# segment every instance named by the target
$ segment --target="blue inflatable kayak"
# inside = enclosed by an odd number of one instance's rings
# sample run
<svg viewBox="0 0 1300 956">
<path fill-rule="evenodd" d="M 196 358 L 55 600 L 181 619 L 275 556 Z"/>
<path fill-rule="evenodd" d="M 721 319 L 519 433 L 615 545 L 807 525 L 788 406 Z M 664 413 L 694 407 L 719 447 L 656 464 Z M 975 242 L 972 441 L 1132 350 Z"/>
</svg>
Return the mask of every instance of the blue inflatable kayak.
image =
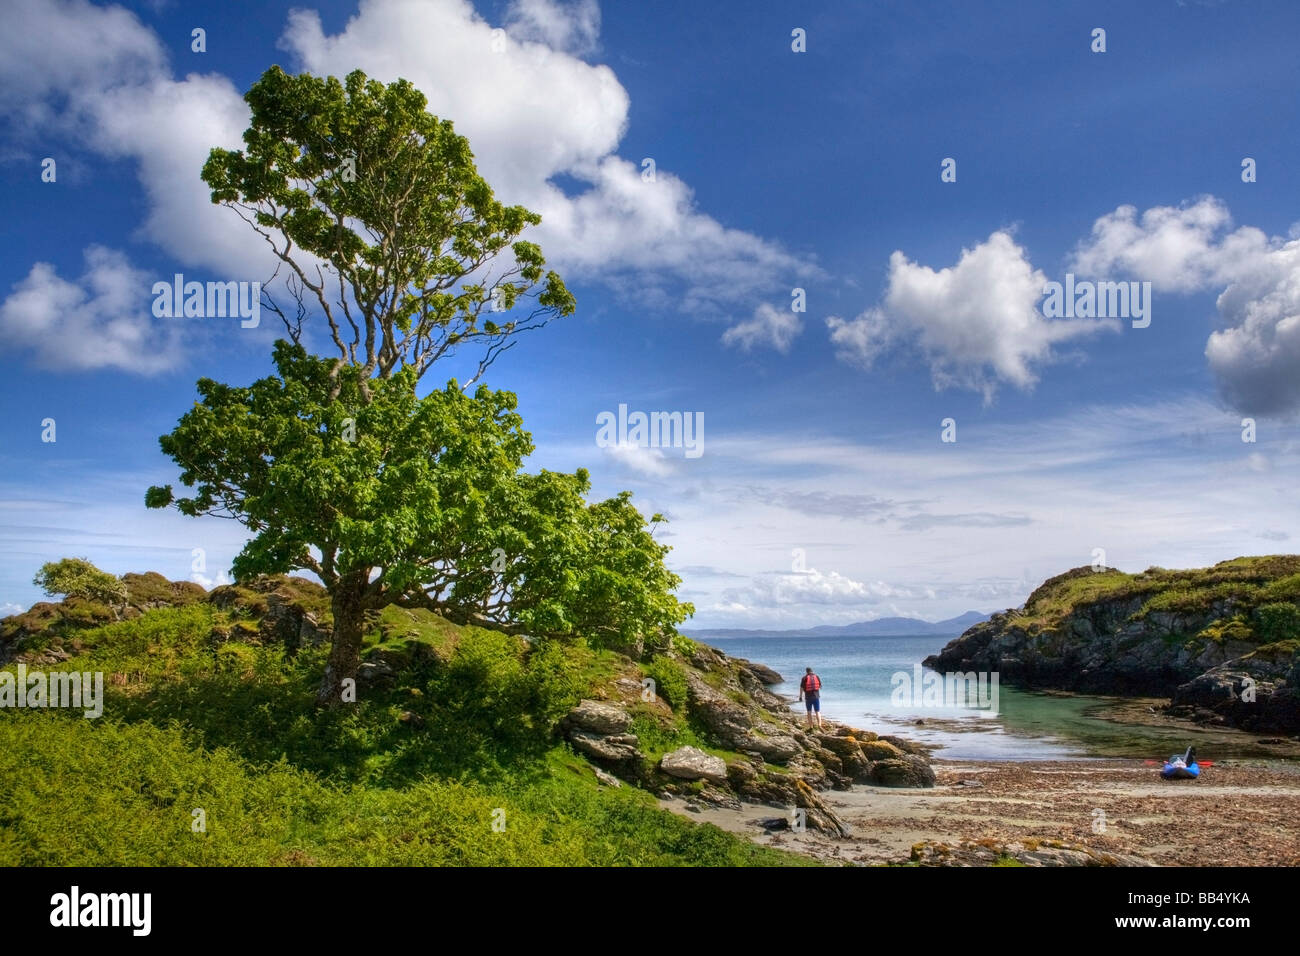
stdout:
<svg viewBox="0 0 1300 956">
<path fill-rule="evenodd" d="M 1198 777 L 1200 769 L 1199 764 L 1194 762 L 1186 766 L 1177 766 L 1172 763 L 1166 762 L 1161 772 L 1162 779 L 1194 779 Z"/>
</svg>

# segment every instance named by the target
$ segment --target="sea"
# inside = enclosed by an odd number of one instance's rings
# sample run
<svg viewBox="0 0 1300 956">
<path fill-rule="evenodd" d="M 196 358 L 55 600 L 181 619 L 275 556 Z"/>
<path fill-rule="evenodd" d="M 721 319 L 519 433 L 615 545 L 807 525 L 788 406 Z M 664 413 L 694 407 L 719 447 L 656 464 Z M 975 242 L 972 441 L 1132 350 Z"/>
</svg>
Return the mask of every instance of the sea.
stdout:
<svg viewBox="0 0 1300 956">
<path fill-rule="evenodd" d="M 1162 759 L 1194 743 L 1204 755 L 1251 757 L 1270 755 L 1249 735 L 1238 731 L 1200 728 L 1159 718 L 1152 709 L 1150 719 L 1134 719 L 1165 701 L 1139 701 L 1101 696 L 1030 692 L 999 684 L 996 695 L 996 715 L 992 714 L 992 687 L 986 684 L 986 698 L 969 701 L 977 706 L 948 706 L 916 685 L 922 659 L 941 650 L 952 638 L 945 636 L 838 636 L 813 638 L 742 637 L 707 640 L 728 655 L 768 665 L 786 679 L 772 690 L 795 699 L 805 667 L 812 667 L 822 681 L 822 717 L 881 734 L 894 734 L 936 747 L 934 755 L 941 759 L 1031 761 L 1113 758 Z M 791 703 L 791 710 L 803 716 L 803 705 Z"/>
</svg>

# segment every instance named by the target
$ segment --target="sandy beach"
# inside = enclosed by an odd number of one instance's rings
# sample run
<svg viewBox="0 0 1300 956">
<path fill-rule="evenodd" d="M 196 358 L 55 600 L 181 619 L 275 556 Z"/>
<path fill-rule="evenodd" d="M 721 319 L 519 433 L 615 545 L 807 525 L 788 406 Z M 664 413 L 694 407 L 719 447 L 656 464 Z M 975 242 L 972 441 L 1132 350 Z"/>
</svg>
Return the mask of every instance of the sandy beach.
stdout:
<svg viewBox="0 0 1300 956">
<path fill-rule="evenodd" d="M 934 761 L 938 784 L 933 789 L 915 790 L 857 786 L 848 791 L 822 791 L 821 796 L 853 829 L 852 837 L 838 841 L 814 832 L 765 832 L 759 821 L 783 814 L 776 808 L 746 804 L 738 811 L 673 799 L 662 801 L 666 808 L 772 845 L 826 859 L 870 865 L 908 862 L 913 845 L 926 841 L 955 844 L 965 841 L 1056 841 L 1109 854 L 1131 855 L 1165 866 L 1300 866 L 1300 767 L 1282 762 L 1224 761 L 1205 768 L 1199 780 L 1170 782 L 1159 779 L 1158 768 L 1138 760 L 1101 760 L 1058 762 Z"/>
</svg>

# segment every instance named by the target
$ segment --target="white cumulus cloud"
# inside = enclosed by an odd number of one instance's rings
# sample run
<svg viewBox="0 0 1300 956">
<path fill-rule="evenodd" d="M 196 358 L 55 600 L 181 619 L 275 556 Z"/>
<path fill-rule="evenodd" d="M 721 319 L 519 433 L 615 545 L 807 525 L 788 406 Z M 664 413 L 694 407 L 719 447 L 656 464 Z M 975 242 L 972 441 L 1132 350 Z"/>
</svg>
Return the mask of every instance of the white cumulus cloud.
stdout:
<svg viewBox="0 0 1300 956">
<path fill-rule="evenodd" d="M 1222 284 L 1249 271 L 1260 255 L 1268 251 L 1269 241 L 1263 232 L 1250 226 L 1228 231 L 1232 221 L 1227 205 L 1213 197 L 1203 197 L 1176 207 L 1152 207 L 1139 216 L 1136 207 L 1127 204 L 1096 220 L 1089 237 L 1076 247 L 1071 267 L 1080 274 L 1104 279 L 1117 272 L 1151 282 L 1156 291 L 1191 293 Z"/>
<path fill-rule="evenodd" d="M 615 152 L 628 127 L 629 96 L 610 67 L 590 64 L 565 50 L 597 28 L 588 4 L 517 3 L 507 15 L 510 32 L 503 49 L 493 27 L 465 0 L 366 0 L 340 33 L 327 36 L 316 12 L 293 11 L 281 42 L 311 73 L 343 75 L 356 67 L 385 82 L 404 76 L 427 96 L 431 113 L 451 120 L 472 145 L 480 169 L 504 201 L 524 204 L 544 217 L 536 236 L 548 258 L 567 276 L 603 282 L 624 294 L 657 307 L 673 306 L 688 311 L 728 311 L 735 302 L 781 286 L 794 274 L 817 274 L 815 267 L 772 242 L 725 225 L 697 209 L 691 187 L 671 172 L 671 156 L 625 158 Z M 562 175 L 584 186 L 567 192 L 551 180 Z M 645 158 L 655 159 L 654 177 L 646 176 Z"/>
<path fill-rule="evenodd" d="M 480 170 L 505 201 L 525 204 L 543 215 L 544 224 L 531 235 L 568 279 L 602 282 L 644 305 L 714 314 L 785 284 L 792 274 L 820 274 L 815 267 L 772 242 L 723 224 L 698 209 L 690 186 L 671 172 L 671 156 L 660 156 L 654 178 L 643 177 L 640 157 L 624 158 L 615 153 L 628 127 L 629 97 L 612 69 L 580 59 L 597 47 L 600 11 L 594 0 L 517 0 L 503 11 L 504 36 L 466 0 L 363 0 L 340 33 L 327 35 L 315 10 L 294 9 L 279 42 L 309 72 L 342 76 L 358 67 L 384 82 L 406 77 L 426 94 L 431 112 L 451 120 L 471 141 Z M 17 143 L 36 143 L 58 133 L 101 156 L 133 162 L 146 199 L 138 232 L 204 280 L 266 281 L 276 265 L 270 251 L 231 210 L 213 205 L 199 173 L 211 147 L 239 148 L 249 115 L 241 93 L 226 76 L 195 73 L 176 79 L 157 34 L 122 7 L 97 7 L 83 0 L 15 0 L 6 9 L 7 29 L 0 32 L 0 114 Z M 567 191 L 552 181 L 567 176 Z"/>
<path fill-rule="evenodd" d="M 94 245 L 85 251 L 85 271 L 75 282 L 60 277 L 50 263 L 37 262 L 0 306 L 0 333 L 11 346 L 32 351 L 38 364 L 47 368 L 81 370 L 109 368 L 147 374 L 173 369 L 181 361 L 177 330 L 152 316 L 151 277 L 131 266 L 123 253 Z"/>
<path fill-rule="evenodd" d="M 635 443 L 624 442 L 605 446 L 604 450 L 606 454 L 620 465 L 637 474 L 650 477 L 666 477 L 674 472 L 674 462 L 663 454 L 662 449 L 643 446 Z"/>
<path fill-rule="evenodd" d="M 868 367 L 884 352 L 899 345 L 917 349 L 927 362 L 936 388 L 957 387 L 980 391 L 989 401 L 1001 382 L 1028 390 L 1038 381 L 1038 368 L 1057 359 L 1053 346 L 1063 341 L 1120 327 L 1115 320 L 1047 320 L 1036 307 L 1048 278 L 1031 265 L 1024 249 L 1005 231 L 996 231 L 985 241 L 962 251 L 958 264 L 936 270 L 909 260 L 900 250 L 891 255 L 887 289 L 883 302 L 851 320 L 833 316 L 826 320 L 831 339 L 840 358 Z"/>
<path fill-rule="evenodd" d="M 1293 240 L 1260 256 L 1247 275 L 1231 284 L 1218 296 L 1217 307 L 1225 327 L 1212 333 L 1207 341 L 1206 355 L 1224 397 L 1233 407 L 1249 414 L 1288 415 L 1300 410 L 1300 240 Z"/>
<path fill-rule="evenodd" d="M 866 582 L 854 580 L 835 571 L 823 572 L 815 568 L 799 572 L 760 575 L 753 578 L 745 587 L 725 590 L 722 595 L 724 600 L 750 608 L 766 608 L 796 605 L 865 605 L 886 598 L 902 596 L 904 592 L 898 590 L 882 581 Z"/>
<path fill-rule="evenodd" d="M 1222 328 L 1210 334 L 1204 351 L 1223 398 L 1234 408 L 1246 414 L 1288 415 L 1300 410 L 1300 238 L 1271 238 L 1255 227 L 1234 227 L 1227 205 L 1213 197 L 1203 197 L 1176 207 L 1152 207 L 1139 216 L 1134 206 L 1122 206 L 1095 222 L 1090 237 L 1075 250 L 1074 268 L 1087 275 L 1123 274 L 1151 281 L 1155 290 L 1187 294 L 1220 288 L 1216 304 Z"/>
</svg>

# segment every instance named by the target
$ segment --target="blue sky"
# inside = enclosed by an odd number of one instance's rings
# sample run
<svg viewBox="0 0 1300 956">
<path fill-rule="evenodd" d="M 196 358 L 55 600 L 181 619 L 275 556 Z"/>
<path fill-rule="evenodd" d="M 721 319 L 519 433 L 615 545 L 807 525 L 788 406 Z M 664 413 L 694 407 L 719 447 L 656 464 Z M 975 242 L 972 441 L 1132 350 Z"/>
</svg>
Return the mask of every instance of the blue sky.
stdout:
<svg viewBox="0 0 1300 956">
<path fill-rule="evenodd" d="M 1042 578 L 1096 559 L 1124 568 L 1199 566 L 1240 555 L 1294 550 L 1296 410 L 1300 403 L 1300 206 L 1297 188 L 1300 8 L 1285 2 L 778 4 L 414 3 L 227 4 L 19 2 L 0 43 L 0 166 L 6 209 L 0 277 L 0 356 L 5 414 L 0 420 L 0 607 L 11 612 L 41 598 L 30 577 L 42 562 L 75 553 L 117 573 L 150 569 L 190 578 L 194 549 L 204 550 L 206 582 L 217 578 L 243 543 L 237 524 L 144 510 L 143 489 L 177 477 L 156 441 L 192 403 L 198 376 L 242 384 L 268 372 L 273 316 L 246 330 L 234 319 L 155 319 L 151 285 L 180 271 L 195 280 L 262 280 L 270 271 L 263 249 L 232 212 L 210 205 L 198 171 L 211 146 L 237 146 L 248 116 L 241 95 L 267 67 L 412 80 L 466 137 L 498 195 L 544 214 L 535 238 L 578 297 L 578 313 L 526 338 L 491 369 L 489 384 L 514 390 L 538 448 L 530 467 L 590 468 L 598 495 L 630 488 L 643 508 L 671 516 L 665 539 L 700 627 L 843 623 L 896 613 L 935 618 L 1018 605 Z M 1040 309 L 1044 285 L 1070 274 L 1091 281 L 1150 282 L 1150 326 L 1135 329 L 1129 316 L 1049 320 Z M 596 444 L 596 415 L 619 408 L 703 414 L 705 452 Z M 940 181 L 943 159 L 955 159 L 956 181 Z M 941 421 L 952 418 L 957 441 L 941 442 Z M 206 52 L 191 50 L 193 28 L 205 30 Z M 1243 442 L 1243 417 L 1256 420 L 1255 442 Z M 45 418 L 55 419 L 56 442 L 41 441 Z M 55 159 L 56 181 L 42 182 L 44 158 Z M 805 290 L 806 311 L 791 311 L 794 288 Z M 791 50 L 794 29 L 805 31 L 806 52 Z"/>
</svg>

